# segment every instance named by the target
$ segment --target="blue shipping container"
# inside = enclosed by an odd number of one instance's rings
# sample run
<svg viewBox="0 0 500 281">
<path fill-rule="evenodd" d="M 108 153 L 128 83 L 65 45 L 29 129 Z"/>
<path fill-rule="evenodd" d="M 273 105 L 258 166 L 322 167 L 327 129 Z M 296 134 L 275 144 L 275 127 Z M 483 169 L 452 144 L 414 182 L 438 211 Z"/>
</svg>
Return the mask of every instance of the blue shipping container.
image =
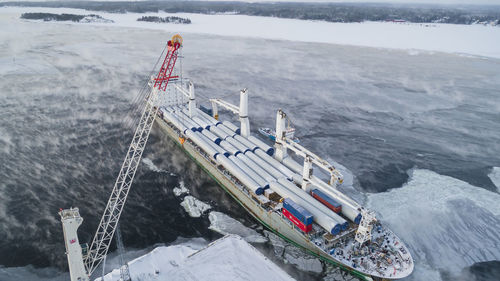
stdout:
<svg viewBox="0 0 500 281">
<path fill-rule="evenodd" d="M 292 200 L 288 198 L 285 198 L 283 202 L 283 207 L 303 223 L 306 225 L 308 225 L 312 224 L 313 220 L 313 215 L 308 211 L 304 208 L 296 203 Z"/>
</svg>

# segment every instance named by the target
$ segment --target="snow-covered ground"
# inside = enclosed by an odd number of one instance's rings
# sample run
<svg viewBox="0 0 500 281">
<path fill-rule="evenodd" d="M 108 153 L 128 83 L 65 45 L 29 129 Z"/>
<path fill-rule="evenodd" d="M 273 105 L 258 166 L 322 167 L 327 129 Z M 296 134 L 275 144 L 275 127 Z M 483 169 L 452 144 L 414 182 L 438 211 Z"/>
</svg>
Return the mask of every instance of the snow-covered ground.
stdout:
<svg viewBox="0 0 500 281">
<path fill-rule="evenodd" d="M 433 24 L 391 23 L 383 22 L 343 23 L 332 23 L 321 21 L 314 21 L 238 15 L 210 15 L 183 13 L 172 14 L 166 13 L 128 13 L 124 14 L 95 12 L 106 19 L 114 20 L 114 23 L 85 23 L 85 24 L 156 29 L 172 32 L 188 33 L 198 33 L 231 36 L 252 37 L 268 39 L 277 39 L 308 42 L 327 43 L 384 48 L 409 50 L 410 54 L 418 54 L 418 51 L 445 52 L 466 55 L 500 58 L 500 27 L 475 25 Z M 9 7 L 1 7 L 0 13 L 17 17 L 26 12 L 36 12 L 86 14 L 93 13 L 87 10 L 63 8 Z M 185 25 L 177 24 L 164 24 L 145 22 L 138 22 L 137 18 L 148 15 L 186 17 L 192 20 L 192 24 Z M 56 24 L 81 24 L 83 23 L 59 22 Z"/>
<path fill-rule="evenodd" d="M 128 263 L 132 280 L 202 280 L 206 281 L 213 280 L 271 280 L 275 281 L 286 280 L 295 280 L 240 237 L 235 235 L 228 235 L 212 243 L 207 247 L 200 250 L 194 248 L 189 244 L 183 244 L 166 247 L 158 247 L 151 252 Z M 119 269 L 115 269 L 110 273 L 104 276 L 104 281 L 120 280 L 120 274 Z"/>
<path fill-rule="evenodd" d="M 415 169 L 410 171 L 410 179 L 403 187 L 380 193 L 368 195 L 368 207 L 379 212 L 380 218 L 391 227 L 409 247 L 416 263 L 414 273 L 409 277 L 413 280 L 441 280 L 439 271 L 444 270 L 456 275 L 465 267 L 481 261 L 500 260 L 500 235 L 498 231 L 500 227 L 500 194 L 483 189 L 451 177 L 444 176 L 428 170 Z"/>
</svg>

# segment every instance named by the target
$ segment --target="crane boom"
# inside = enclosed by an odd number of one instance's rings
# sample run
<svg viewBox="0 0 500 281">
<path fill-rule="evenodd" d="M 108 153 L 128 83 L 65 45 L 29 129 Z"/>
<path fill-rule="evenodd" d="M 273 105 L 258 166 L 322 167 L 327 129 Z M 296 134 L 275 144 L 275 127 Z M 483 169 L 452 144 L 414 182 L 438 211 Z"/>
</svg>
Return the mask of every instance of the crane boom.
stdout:
<svg viewBox="0 0 500 281">
<path fill-rule="evenodd" d="M 106 256 L 117 225 L 126 200 L 144 149 L 147 142 L 157 109 L 154 105 L 157 99 L 157 89 L 154 87 L 149 96 L 142 114 L 140 121 L 128 150 L 124 161 L 103 215 L 89 250 L 89 254 L 85 262 L 89 276 L 98 267 L 104 257 Z"/>
<path fill-rule="evenodd" d="M 146 98 L 146 103 L 141 115 L 141 117 L 115 183 L 106 207 L 87 255 L 83 257 L 83 262 L 85 266 L 86 275 L 90 277 L 100 264 L 107 254 L 114 234 L 117 228 L 118 222 L 139 164 L 158 110 L 156 103 L 158 99 L 158 94 L 166 90 L 168 83 L 171 78 L 176 78 L 176 76 L 171 76 L 178 56 L 178 51 L 182 43 L 182 39 L 179 35 L 175 35 L 168 43 L 168 51 L 157 76 L 150 81 L 150 90 Z M 69 253 L 68 256 L 68 261 L 70 265 L 75 262 Z M 73 234 L 68 232 L 68 238 L 65 233 L 65 239 L 71 239 Z M 74 239 L 70 241 L 66 241 L 66 245 L 70 245 L 74 241 L 79 241 Z M 62 219 L 64 228 L 65 221 Z M 78 263 L 82 261 L 76 261 Z"/>
</svg>

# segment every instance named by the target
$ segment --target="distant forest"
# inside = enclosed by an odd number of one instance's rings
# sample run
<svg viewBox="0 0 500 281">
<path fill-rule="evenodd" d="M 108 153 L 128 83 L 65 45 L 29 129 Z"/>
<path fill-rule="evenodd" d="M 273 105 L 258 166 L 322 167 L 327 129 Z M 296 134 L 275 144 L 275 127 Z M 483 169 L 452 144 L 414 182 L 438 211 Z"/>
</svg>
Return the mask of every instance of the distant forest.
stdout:
<svg viewBox="0 0 500 281">
<path fill-rule="evenodd" d="M 168 17 L 148 16 L 143 16 L 140 18 L 136 20 L 139 21 L 143 21 L 161 23 L 166 23 L 185 24 L 191 24 L 191 20 L 187 18 L 176 17 L 174 16 Z"/>
<path fill-rule="evenodd" d="M 22 19 L 40 20 L 49 21 L 69 21 L 78 22 L 84 18 L 85 18 L 85 15 L 65 14 L 42 13 L 23 13 L 21 16 Z M 90 16 L 99 17 L 101 16 L 95 15 L 88 15 Z"/>
<path fill-rule="evenodd" d="M 464 24 L 482 23 L 486 24 L 499 25 L 500 21 L 500 6 L 464 6 L 458 7 L 439 5 L 393 4 L 328 3 L 256 3 L 234 2 L 210 2 L 188 1 L 149 1 L 127 2 L 60 1 L 52 2 L 8 2 L 0 3 L 1 6 L 64 7 L 86 9 L 94 11 L 99 11 L 117 13 L 133 12 L 140 13 L 164 11 L 171 13 L 183 12 L 187 13 L 218 14 L 222 13 L 310 20 L 318 20 L 332 22 L 392 21 L 404 21 L 418 23 L 441 23 Z"/>
</svg>

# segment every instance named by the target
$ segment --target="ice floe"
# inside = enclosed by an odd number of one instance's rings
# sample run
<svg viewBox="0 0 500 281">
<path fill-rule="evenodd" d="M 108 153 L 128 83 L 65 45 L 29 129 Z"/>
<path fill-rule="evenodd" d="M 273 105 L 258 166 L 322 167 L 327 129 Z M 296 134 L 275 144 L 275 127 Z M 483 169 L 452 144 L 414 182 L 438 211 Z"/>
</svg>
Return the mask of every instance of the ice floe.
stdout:
<svg viewBox="0 0 500 281">
<path fill-rule="evenodd" d="M 263 243 L 267 241 L 267 239 L 254 230 L 245 226 L 240 222 L 233 218 L 223 213 L 215 211 L 211 211 L 209 215 L 210 224 L 209 229 L 215 231 L 224 235 L 229 234 L 235 234 L 240 236 L 244 238 L 246 242 L 259 243 Z"/>
<path fill-rule="evenodd" d="M 191 217 L 199 217 L 211 208 L 212 207 L 208 204 L 203 202 L 196 198 L 192 196 L 188 195 L 189 196 L 185 196 L 183 202 L 180 204 Z"/>
<path fill-rule="evenodd" d="M 190 192 L 189 191 L 186 187 L 184 183 L 184 181 L 180 181 L 178 187 L 174 187 L 173 191 L 174 195 L 178 197 L 182 195 L 182 194 L 186 194 Z"/>
</svg>

